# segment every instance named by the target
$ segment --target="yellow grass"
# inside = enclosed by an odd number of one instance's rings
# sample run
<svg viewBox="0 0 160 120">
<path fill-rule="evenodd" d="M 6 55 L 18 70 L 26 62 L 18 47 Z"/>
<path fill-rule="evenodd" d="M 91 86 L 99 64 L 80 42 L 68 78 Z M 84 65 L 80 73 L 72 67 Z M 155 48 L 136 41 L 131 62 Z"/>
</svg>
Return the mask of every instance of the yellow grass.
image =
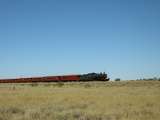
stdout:
<svg viewBox="0 0 160 120">
<path fill-rule="evenodd" d="M 0 84 L 0 120 L 160 120 L 160 81 L 133 81 L 127 82 L 99 82 L 87 83 L 89 82 L 81 83 L 64 83 L 26 84 Z"/>
</svg>

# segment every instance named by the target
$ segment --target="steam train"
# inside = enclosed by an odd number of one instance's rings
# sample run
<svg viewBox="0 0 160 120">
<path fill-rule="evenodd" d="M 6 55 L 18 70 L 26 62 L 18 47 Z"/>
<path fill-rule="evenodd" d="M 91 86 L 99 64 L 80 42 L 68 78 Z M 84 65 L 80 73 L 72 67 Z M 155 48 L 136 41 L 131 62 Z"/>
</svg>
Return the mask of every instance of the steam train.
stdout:
<svg viewBox="0 0 160 120">
<path fill-rule="evenodd" d="M 83 81 L 109 81 L 109 78 L 108 78 L 106 73 L 87 73 L 89 74 L 75 75 L 71 75 L 55 76 L 51 76 L 37 77 L 23 78 L 7 79 L 0 79 L 0 83 L 25 83 L 40 82 L 65 82 L 76 81 L 74 82 Z"/>
</svg>

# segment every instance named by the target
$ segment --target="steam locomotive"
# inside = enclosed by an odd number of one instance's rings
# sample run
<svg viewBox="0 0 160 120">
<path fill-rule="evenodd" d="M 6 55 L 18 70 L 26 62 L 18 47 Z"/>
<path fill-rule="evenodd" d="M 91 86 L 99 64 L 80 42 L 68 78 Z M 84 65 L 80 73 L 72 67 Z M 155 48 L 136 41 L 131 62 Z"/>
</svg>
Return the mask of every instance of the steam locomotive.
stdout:
<svg viewBox="0 0 160 120">
<path fill-rule="evenodd" d="M 0 79 L 0 83 L 25 83 L 40 82 L 65 82 L 76 81 L 74 82 L 83 81 L 109 81 L 109 79 L 106 73 L 87 73 L 89 74 L 73 75 L 69 75 L 55 76 L 51 76 L 37 77 L 23 78 L 7 79 Z"/>
</svg>

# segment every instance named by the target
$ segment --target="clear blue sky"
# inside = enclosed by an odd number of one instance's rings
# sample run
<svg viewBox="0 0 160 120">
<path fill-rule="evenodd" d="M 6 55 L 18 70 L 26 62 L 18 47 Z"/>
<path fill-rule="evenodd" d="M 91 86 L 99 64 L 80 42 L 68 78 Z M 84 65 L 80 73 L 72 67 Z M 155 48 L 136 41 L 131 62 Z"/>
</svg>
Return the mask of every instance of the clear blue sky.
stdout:
<svg viewBox="0 0 160 120">
<path fill-rule="evenodd" d="M 147 77 L 160 77 L 160 0 L 0 0 L 0 78 L 34 76 L 48 75 L 71 74 L 71 73 L 75 74 L 93 72 L 107 72 L 112 79 L 118 78 L 127 79 L 133 79 Z"/>
</svg>

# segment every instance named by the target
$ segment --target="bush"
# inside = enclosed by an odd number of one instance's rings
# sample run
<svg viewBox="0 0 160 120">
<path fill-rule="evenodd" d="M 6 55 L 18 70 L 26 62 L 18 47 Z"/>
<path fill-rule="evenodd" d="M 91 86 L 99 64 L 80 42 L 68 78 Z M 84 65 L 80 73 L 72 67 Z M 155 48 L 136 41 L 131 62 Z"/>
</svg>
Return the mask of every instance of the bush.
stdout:
<svg viewBox="0 0 160 120">
<path fill-rule="evenodd" d="M 120 81 L 121 79 L 120 78 L 116 78 L 115 81 Z"/>
<path fill-rule="evenodd" d="M 30 85 L 33 87 L 37 87 L 38 85 L 38 83 L 31 83 Z"/>
<path fill-rule="evenodd" d="M 91 85 L 89 84 L 85 84 L 84 87 L 87 88 L 91 87 Z"/>
<path fill-rule="evenodd" d="M 63 87 L 64 85 L 64 83 L 62 82 L 57 82 L 57 86 L 59 87 Z"/>
</svg>

